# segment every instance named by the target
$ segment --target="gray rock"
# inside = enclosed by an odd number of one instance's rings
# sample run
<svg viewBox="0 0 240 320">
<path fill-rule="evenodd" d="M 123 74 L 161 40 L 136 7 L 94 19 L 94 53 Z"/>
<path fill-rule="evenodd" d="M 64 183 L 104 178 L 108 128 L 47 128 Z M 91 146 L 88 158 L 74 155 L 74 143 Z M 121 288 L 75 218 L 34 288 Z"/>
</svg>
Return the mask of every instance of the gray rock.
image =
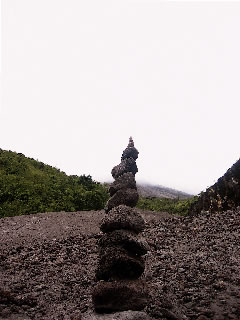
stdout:
<svg viewBox="0 0 240 320">
<path fill-rule="evenodd" d="M 138 157 L 138 153 L 139 154 L 138 150 L 134 147 L 127 147 L 123 152 L 121 159 L 122 160 L 126 159 L 127 158 L 133 158 L 135 161 Z"/>
<path fill-rule="evenodd" d="M 110 196 L 113 196 L 118 190 L 123 189 L 136 189 L 137 191 L 136 183 L 134 175 L 130 172 L 126 172 L 128 173 L 125 173 L 119 177 L 110 185 L 109 190 Z"/>
<path fill-rule="evenodd" d="M 138 171 L 138 169 L 135 160 L 132 158 L 128 158 L 123 160 L 122 160 L 120 164 L 114 167 L 111 172 L 114 179 L 115 179 L 124 174 L 124 173 L 131 172 L 134 176 Z"/>
<path fill-rule="evenodd" d="M 98 243 L 100 248 L 104 249 L 108 247 L 110 247 L 114 245 L 117 245 L 128 251 L 130 255 L 145 255 L 149 249 L 146 242 L 140 240 L 136 235 L 136 234 L 130 231 L 124 230 L 117 230 L 110 233 L 108 233 L 102 236 Z"/>
<path fill-rule="evenodd" d="M 118 281 L 106 282 L 102 281 L 98 282 L 93 290 L 92 295 L 93 303 L 97 312 L 102 313 L 107 312 L 125 311 L 129 310 L 138 311 L 143 310 L 147 304 L 148 298 L 148 294 L 145 282 L 141 280 L 137 280 L 133 281 L 124 280 L 122 281 Z"/>
<path fill-rule="evenodd" d="M 100 249 L 100 255 L 98 267 L 96 271 L 96 278 L 99 280 L 106 280 L 106 281 L 114 279 L 137 279 L 141 276 L 144 271 L 144 261 L 142 257 L 137 255 L 131 256 L 128 251 L 118 246 L 113 246 Z"/>
<path fill-rule="evenodd" d="M 144 312 L 140 311 L 134 311 L 128 310 L 130 311 L 125 311 L 109 314 L 98 314 L 91 312 L 87 313 L 83 315 L 82 316 L 81 320 L 153 320 L 149 315 Z"/>
<path fill-rule="evenodd" d="M 137 204 L 139 197 L 137 190 L 133 189 L 122 189 L 118 191 L 108 200 L 108 201 L 106 205 L 105 210 L 107 212 L 116 207 L 120 205 L 125 205 L 130 207 L 134 207 Z"/>
<path fill-rule="evenodd" d="M 130 207 L 124 205 L 120 205 L 120 206 L 113 208 L 103 219 L 100 227 L 101 231 L 105 232 L 105 233 L 114 231 L 115 230 L 122 229 L 134 231 L 135 233 L 139 233 L 143 231 L 145 227 L 145 223 L 144 220 L 140 214 L 136 211 Z"/>
</svg>

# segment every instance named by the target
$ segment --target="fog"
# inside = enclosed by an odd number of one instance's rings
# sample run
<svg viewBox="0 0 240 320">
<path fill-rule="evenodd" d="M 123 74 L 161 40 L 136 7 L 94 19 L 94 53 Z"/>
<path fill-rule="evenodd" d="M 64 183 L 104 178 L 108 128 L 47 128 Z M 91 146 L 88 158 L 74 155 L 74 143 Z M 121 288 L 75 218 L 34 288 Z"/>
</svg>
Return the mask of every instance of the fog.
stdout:
<svg viewBox="0 0 240 320">
<path fill-rule="evenodd" d="M 198 193 L 214 183 L 239 158 L 240 76 L 240 44 L 239 40 L 240 20 L 240 2 L 214 2 L 122 1 L 37 0 L 2 0 L 2 102 L 0 112 L 0 148 L 19 152 L 60 169 L 68 174 L 89 174 L 97 181 L 111 181 L 111 168 L 119 163 L 123 149 L 128 145 L 128 137 L 132 135 L 139 153 L 137 180 L 169 187 L 192 193 Z"/>
</svg>

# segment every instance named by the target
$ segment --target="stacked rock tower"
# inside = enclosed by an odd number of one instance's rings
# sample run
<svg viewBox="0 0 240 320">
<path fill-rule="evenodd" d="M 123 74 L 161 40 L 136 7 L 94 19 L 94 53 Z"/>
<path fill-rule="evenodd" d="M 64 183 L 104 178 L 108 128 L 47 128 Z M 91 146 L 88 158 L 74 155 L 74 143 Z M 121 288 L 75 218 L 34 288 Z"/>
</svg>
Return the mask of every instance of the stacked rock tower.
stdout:
<svg viewBox="0 0 240 320">
<path fill-rule="evenodd" d="M 115 180 L 109 187 L 109 192 L 111 197 L 107 203 L 105 210 L 106 214 L 101 223 L 100 228 L 104 234 L 99 241 L 99 261 L 96 273 L 96 278 L 98 282 L 92 293 L 92 297 L 95 310 L 100 313 L 109 313 L 118 311 L 133 310 L 141 310 L 147 305 L 147 292 L 145 282 L 139 279 L 144 271 L 144 261 L 143 256 L 147 251 L 147 245 L 139 235 L 144 229 L 145 223 L 142 217 L 133 207 L 135 207 L 139 198 L 136 185 L 135 175 L 138 171 L 136 163 L 138 156 L 138 152 L 134 145 L 132 137 L 130 137 L 128 146 L 123 152 L 121 159 L 121 163 L 112 169 L 112 175 Z"/>
</svg>

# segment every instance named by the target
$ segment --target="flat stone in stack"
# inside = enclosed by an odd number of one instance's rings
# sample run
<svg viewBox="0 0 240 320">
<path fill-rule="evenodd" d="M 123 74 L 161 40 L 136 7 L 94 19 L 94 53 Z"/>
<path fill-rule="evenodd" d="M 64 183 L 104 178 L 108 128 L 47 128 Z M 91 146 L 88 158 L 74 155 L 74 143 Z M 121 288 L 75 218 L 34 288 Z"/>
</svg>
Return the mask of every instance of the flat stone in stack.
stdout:
<svg viewBox="0 0 240 320">
<path fill-rule="evenodd" d="M 139 154 L 138 150 L 134 147 L 134 143 L 133 140 L 129 140 L 129 142 L 128 146 L 123 152 L 121 159 L 122 160 L 129 158 L 131 158 L 135 160 L 138 158 L 138 154 Z"/>
<path fill-rule="evenodd" d="M 105 209 L 106 211 L 107 212 L 116 207 L 122 204 L 123 204 L 130 207 L 135 207 L 139 199 L 139 196 L 137 190 L 128 188 L 126 189 L 121 189 L 116 192 L 109 200 Z"/>
<path fill-rule="evenodd" d="M 101 231 L 105 233 L 120 229 L 130 230 L 136 233 L 137 234 L 143 231 L 145 226 L 145 223 L 141 215 L 132 208 L 128 207 L 125 205 L 119 205 L 119 206 L 112 209 L 104 219 L 103 219 L 100 227 Z"/>
<path fill-rule="evenodd" d="M 132 158 L 126 158 L 122 160 L 121 163 L 113 168 L 111 173 L 112 173 L 113 178 L 115 179 L 119 177 L 125 173 L 131 172 L 134 176 L 138 171 L 138 169 L 135 160 Z"/>
<path fill-rule="evenodd" d="M 104 250 L 105 250 L 106 247 L 110 247 L 113 245 L 117 245 L 124 249 L 128 251 L 130 255 L 145 255 L 149 249 L 147 243 L 143 241 L 139 240 L 139 239 L 134 232 L 125 230 L 116 230 L 114 231 L 106 234 L 102 236 L 102 237 L 99 241 L 99 247 Z"/>
<path fill-rule="evenodd" d="M 114 246 L 108 247 L 103 250 L 100 250 L 100 255 L 99 264 L 96 272 L 96 276 L 97 280 L 101 280 L 110 281 L 120 279 L 136 279 L 140 277 L 144 271 L 144 259 L 140 256 L 134 255 L 130 255 L 127 250 L 116 245 Z"/>
<path fill-rule="evenodd" d="M 122 189 L 133 189 L 137 190 L 136 183 L 134 175 L 130 172 L 127 172 L 117 178 L 116 179 L 111 185 L 109 188 L 109 192 L 111 197 L 118 191 Z"/>
</svg>

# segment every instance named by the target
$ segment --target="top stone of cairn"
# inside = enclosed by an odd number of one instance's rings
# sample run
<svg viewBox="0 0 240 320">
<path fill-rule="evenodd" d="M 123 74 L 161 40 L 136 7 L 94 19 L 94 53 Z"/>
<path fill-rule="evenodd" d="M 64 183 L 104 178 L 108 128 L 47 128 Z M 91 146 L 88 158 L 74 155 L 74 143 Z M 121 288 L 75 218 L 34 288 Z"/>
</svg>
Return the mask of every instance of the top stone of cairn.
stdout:
<svg viewBox="0 0 240 320">
<path fill-rule="evenodd" d="M 133 158 L 135 161 L 138 157 L 138 153 L 139 154 L 138 150 L 134 147 L 134 142 L 131 136 L 129 139 L 129 142 L 127 147 L 123 152 L 121 159 L 122 160 L 129 158 Z"/>
</svg>

